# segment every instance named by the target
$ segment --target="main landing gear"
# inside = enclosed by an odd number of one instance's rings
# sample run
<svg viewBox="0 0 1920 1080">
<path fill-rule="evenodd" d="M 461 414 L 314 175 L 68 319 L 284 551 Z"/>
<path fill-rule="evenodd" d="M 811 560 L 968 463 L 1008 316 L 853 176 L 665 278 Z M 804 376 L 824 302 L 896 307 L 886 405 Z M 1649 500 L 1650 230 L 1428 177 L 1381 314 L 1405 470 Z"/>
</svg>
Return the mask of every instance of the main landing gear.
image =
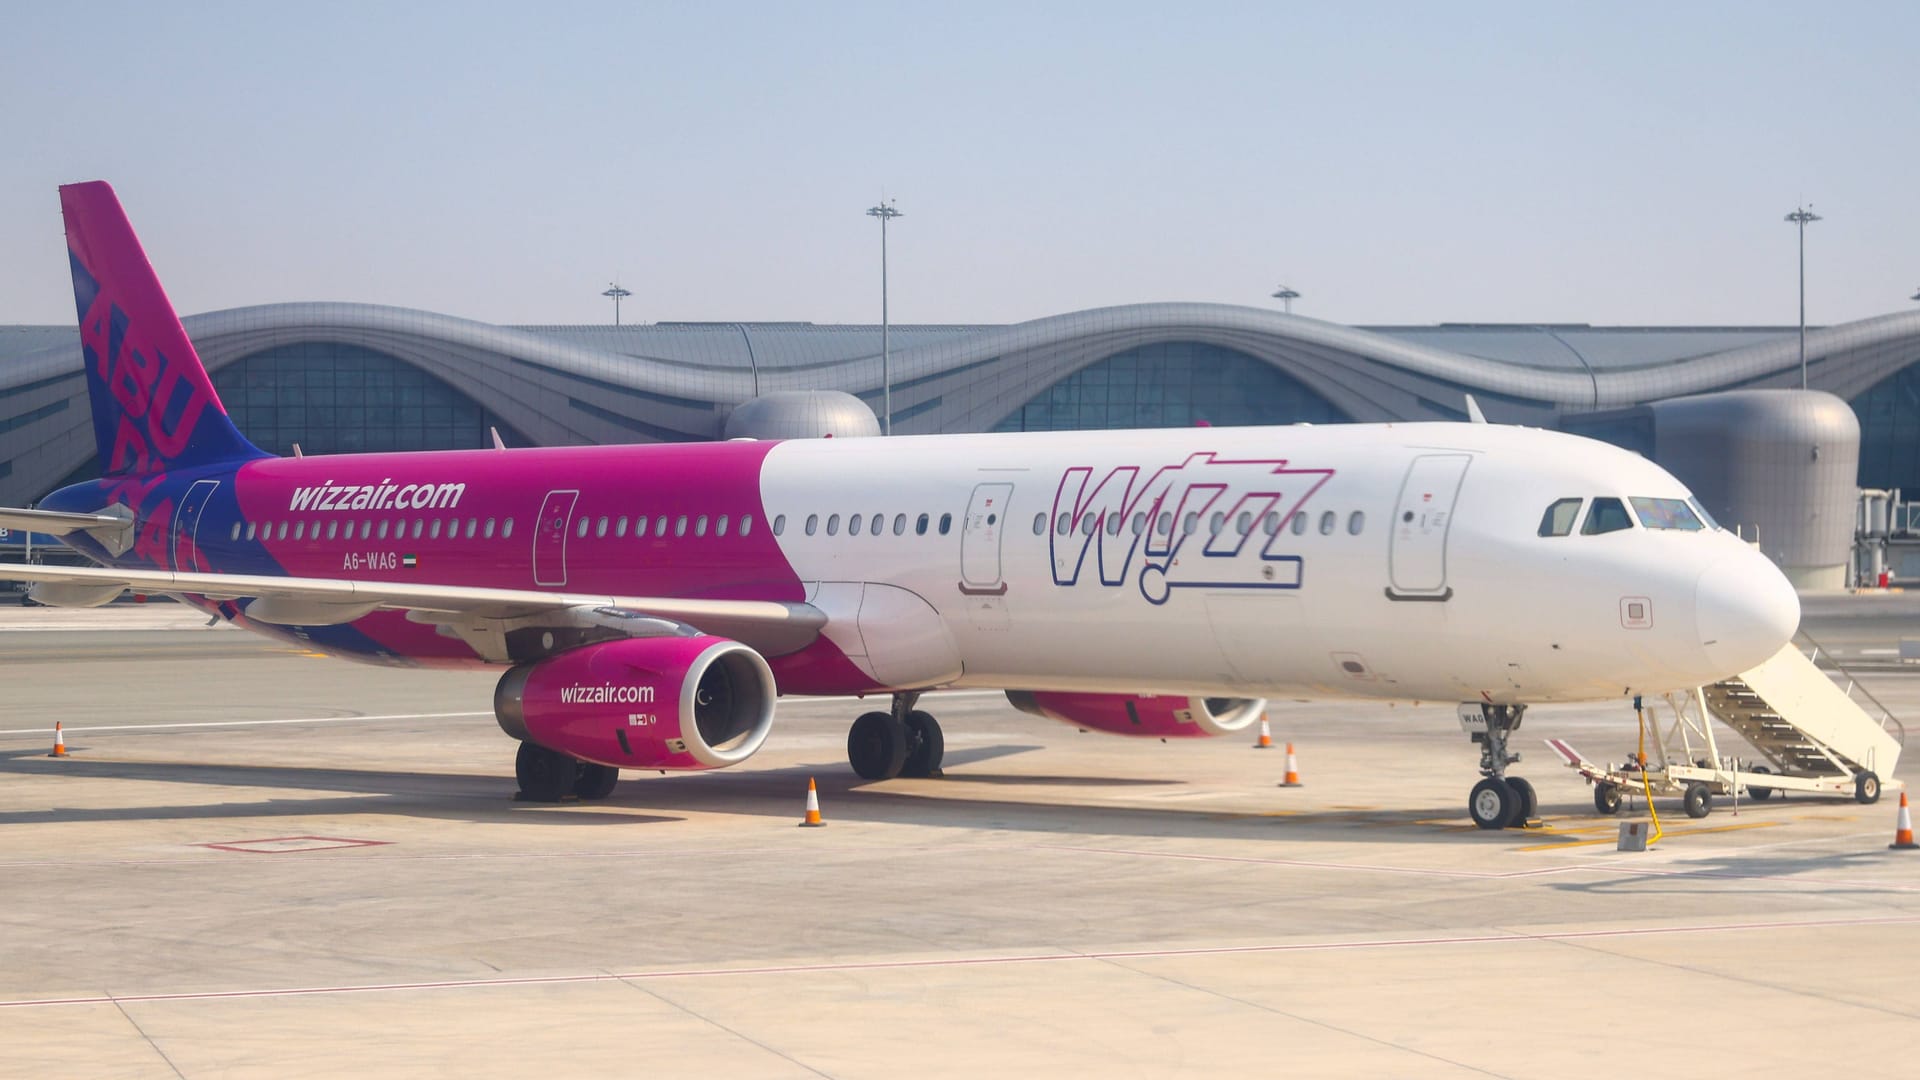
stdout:
<svg viewBox="0 0 1920 1080">
<path fill-rule="evenodd" d="M 897 777 L 938 777 L 944 750 L 943 733 L 936 719 L 930 714 L 912 709 L 919 696 L 918 691 L 893 694 L 891 712 L 869 712 L 858 717 L 850 728 L 847 745 L 848 760 L 856 774 L 866 780 L 882 780 Z"/>
<path fill-rule="evenodd" d="M 571 795 L 587 802 L 608 798 L 617 783 L 619 770 L 615 767 L 586 762 L 528 741 L 522 741 L 516 759 L 516 778 L 520 786 L 516 799 L 533 802 L 559 802 Z"/>
<path fill-rule="evenodd" d="M 1520 725 L 1526 705 L 1462 705 L 1461 718 L 1473 741 L 1481 746 L 1480 768 L 1484 778 L 1473 787 L 1469 800 L 1469 812 L 1475 824 L 1483 829 L 1494 830 L 1522 826 L 1537 813 L 1537 798 L 1532 785 L 1524 778 L 1506 775 L 1506 767 L 1520 761 L 1520 755 L 1508 751 L 1508 738 Z M 1477 716 L 1469 711 L 1478 708 Z"/>
</svg>

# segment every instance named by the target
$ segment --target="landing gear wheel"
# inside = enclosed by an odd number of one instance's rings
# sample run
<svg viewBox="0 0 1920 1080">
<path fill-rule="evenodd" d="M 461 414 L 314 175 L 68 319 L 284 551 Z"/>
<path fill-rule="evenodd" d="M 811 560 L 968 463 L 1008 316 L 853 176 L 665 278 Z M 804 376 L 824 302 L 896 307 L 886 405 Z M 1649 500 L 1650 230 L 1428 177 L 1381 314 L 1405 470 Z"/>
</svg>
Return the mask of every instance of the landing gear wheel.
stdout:
<svg viewBox="0 0 1920 1080">
<path fill-rule="evenodd" d="M 1520 827 L 1536 816 L 1538 805 L 1536 792 L 1530 782 L 1524 778 L 1511 776 L 1506 778 L 1506 782 L 1514 791 L 1518 801 L 1510 827 Z"/>
<path fill-rule="evenodd" d="M 1519 805 L 1519 797 L 1511 786 L 1497 777 L 1486 777 L 1473 787 L 1469 801 L 1469 812 L 1475 824 L 1482 829 L 1497 830 L 1506 828 L 1513 820 Z"/>
<path fill-rule="evenodd" d="M 579 765 L 578 775 L 574 787 L 574 793 L 582 800 L 595 801 L 607 798 L 613 791 L 618 781 L 619 771 L 617 767 L 584 762 Z"/>
<path fill-rule="evenodd" d="M 559 802 L 574 790 L 580 763 L 574 758 L 531 742 L 522 741 L 516 759 L 516 777 L 520 788 L 518 797 L 526 801 L 539 802 Z"/>
<path fill-rule="evenodd" d="M 1855 794 L 1856 800 L 1862 804 L 1873 804 L 1879 800 L 1881 792 L 1881 783 L 1878 775 L 1870 771 L 1857 773 Z"/>
<path fill-rule="evenodd" d="M 1765 801 L 1774 794 L 1774 789 L 1766 786 L 1759 786 L 1749 783 L 1747 787 L 1748 797 L 1755 802 Z M 1770 774 L 1771 770 L 1764 766 L 1755 766 L 1751 771 L 1758 774 Z"/>
<path fill-rule="evenodd" d="M 909 744 L 909 733 L 906 725 L 889 713 L 872 712 L 859 716 L 850 729 L 847 746 L 849 763 L 859 777 L 869 780 L 891 779 L 900 775 L 907 759 Z"/>
<path fill-rule="evenodd" d="M 939 723 L 931 714 L 920 711 L 908 712 L 905 722 L 910 748 L 900 774 L 907 777 L 936 777 L 941 775 L 940 767 L 944 752 L 944 737 Z"/>
<path fill-rule="evenodd" d="M 1622 807 L 1623 797 L 1620 789 L 1617 785 L 1606 782 L 1600 782 L 1595 785 L 1593 799 L 1596 810 L 1603 815 L 1616 815 Z"/>
<path fill-rule="evenodd" d="M 1695 782 L 1687 785 L 1683 794 L 1682 804 L 1685 812 L 1689 818 L 1699 819 L 1707 817 L 1711 813 L 1712 805 L 1711 794 L 1705 783 Z"/>
</svg>

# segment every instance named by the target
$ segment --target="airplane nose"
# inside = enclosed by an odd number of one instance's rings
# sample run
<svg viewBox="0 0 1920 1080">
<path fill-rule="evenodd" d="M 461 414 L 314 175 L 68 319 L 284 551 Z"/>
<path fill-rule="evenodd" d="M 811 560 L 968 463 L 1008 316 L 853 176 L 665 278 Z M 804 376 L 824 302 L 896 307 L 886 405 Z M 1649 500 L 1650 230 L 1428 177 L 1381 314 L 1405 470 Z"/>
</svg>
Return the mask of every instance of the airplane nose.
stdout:
<svg viewBox="0 0 1920 1080">
<path fill-rule="evenodd" d="M 1752 550 L 1719 560 L 1702 572 L 1696 582 L 1695 615 L 1698 636 L 1713 670 L 1723 677 L 1749 670 L 1777 653 L 1797 632 L 1801 612 L 1797 595 L 1783 574 L 1761 554 Z"/>
</svg>

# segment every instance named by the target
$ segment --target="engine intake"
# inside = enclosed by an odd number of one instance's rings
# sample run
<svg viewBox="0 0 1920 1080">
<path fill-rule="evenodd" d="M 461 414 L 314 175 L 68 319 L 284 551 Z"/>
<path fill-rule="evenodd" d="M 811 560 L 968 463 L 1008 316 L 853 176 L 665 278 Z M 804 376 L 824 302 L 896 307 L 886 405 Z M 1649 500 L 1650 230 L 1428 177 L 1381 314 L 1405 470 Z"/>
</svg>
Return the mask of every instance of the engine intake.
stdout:
<svg viewBox="0 0 1920 1080">
<path fill-rule="evenodd" d="M 1128 736 L 1169 738 L 1218 736 L 1245 729 L 1259 718 L 1266 705 L 1265 699 L 1240 699 L 1083 693 L 1007 691 L 1009 702 L 1020 711 L 1087 729 Z"/>
<path fill-rule="evenodd" d="M 616 640 L 589 645 L 511 669 L 501 678 L 495 693 L 496 719 L 509 735 L 592 762 L 619 767 L 688 770 L 715 769 L 737 764 L 757 751 L 770 731 L 777 692 L 771 671 L 760 654 L 738 642 L 704 635 Z"/>
</svg>

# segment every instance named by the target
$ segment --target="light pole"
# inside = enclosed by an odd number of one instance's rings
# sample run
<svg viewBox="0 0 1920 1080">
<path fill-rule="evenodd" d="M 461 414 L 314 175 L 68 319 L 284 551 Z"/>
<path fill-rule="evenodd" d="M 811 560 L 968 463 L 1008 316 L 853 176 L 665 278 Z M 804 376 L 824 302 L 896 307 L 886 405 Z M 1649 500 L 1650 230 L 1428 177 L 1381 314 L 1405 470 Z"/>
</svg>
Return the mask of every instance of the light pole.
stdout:
<svg viewBox="0 0 1920 1080">
<path fill-rule="evenodd" d="M 1802 381 L 1801 390 L 1807 389 L 1805 292 L 1804 230 L 1807 224 L 1821 220 L 1820 216 L 1812 212 L 1811 203 L 1787 215 L 1784 220 L 1796 224 L 1799 236 L 1799 350 Z"/>
<path fill-rule="evenodd" d="M 881 226 L 882 253 L 883 377 L 883 412 L 882 421 L 883 435 L 890 435 L 891 426 L 890 371 L 890 351 L 887 276 L 887 225 L 891 219 L 901 216 L 901 212 L 894 208 L 892 200 L 885 200 L 880 204 L 868 209 L 865 214 L 879 219 Z"/>
<path fill-rule="evenodd" d="M 631 292 L 621 287 L 616 283 L 610 283 L 610 287 L 600 295 L 613 299 L 615 315 L 615 327 L 620 326 L 620 303 L 623 298 L 630 296 Z"/>
<path fill-rule="evenodd" d="M 1920 290 L 1916 290 L 1916 293 L 1909 299 L 1916 301 L 1920 301 Z"/>
<path fill-rule="evenodd" d="M 1282 284 L 1277 291 L 1271 294 L 1273 298 L 1282 299 L 1285 313 L 1291 314 L 1293 300 L 1300 297 L 1301 293 L 1286 285 Z"/>
</svg>

